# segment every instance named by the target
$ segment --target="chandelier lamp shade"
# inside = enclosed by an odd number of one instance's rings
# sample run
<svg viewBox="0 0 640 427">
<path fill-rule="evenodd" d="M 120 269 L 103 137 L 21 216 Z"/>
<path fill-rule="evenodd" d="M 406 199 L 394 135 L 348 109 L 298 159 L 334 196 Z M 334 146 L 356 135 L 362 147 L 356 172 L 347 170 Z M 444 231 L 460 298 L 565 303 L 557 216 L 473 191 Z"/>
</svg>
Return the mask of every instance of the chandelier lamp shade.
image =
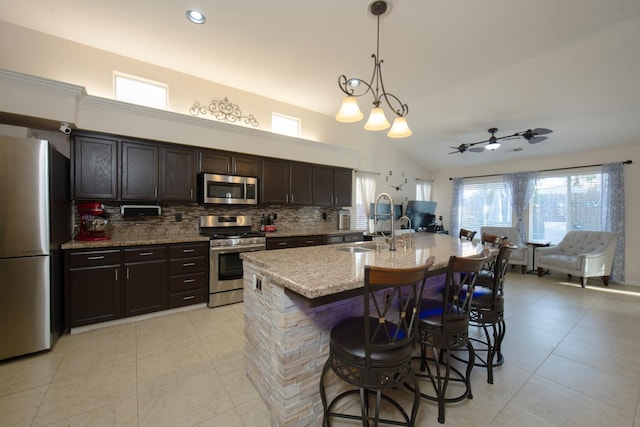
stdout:
<svg viewBox="0 0 640 427">
<path fill-rule="evenodd" d="M 361 120 L 365 117 L 358 105 L 356 98 L 370 93 L 373 97 L 373 107 L 370 112 L 369 117 L 364 127 L 366 130 L 375 131 L 391 128 L 386 135 L 392 138 L 405 138 L 412 134 L 405 117 L 408 113 L 408 106 L 401 101 L 398 97 L 386 91 L 383 82 L 381 68 L 383 61 L 379 56 L 380 34 L 380 17 L 390 10 L 390 4 L 388 0 L 374 0 L 369 5 L 369 12 L 377 18 L 377 32 L 376 53 L 371 55 L 374 61 L 374 67 L 372 76 L 369 82 L 359 78 L 349 78 L 344 75 L 339 76 L 338 81 L 340 89 L 346 95 L 338 112 L 335 117 L 338 122 L 353 123 Z M 395 115 L 393 126 L 389 123 L 382 107 L 385 104 Z"/>
</svg>

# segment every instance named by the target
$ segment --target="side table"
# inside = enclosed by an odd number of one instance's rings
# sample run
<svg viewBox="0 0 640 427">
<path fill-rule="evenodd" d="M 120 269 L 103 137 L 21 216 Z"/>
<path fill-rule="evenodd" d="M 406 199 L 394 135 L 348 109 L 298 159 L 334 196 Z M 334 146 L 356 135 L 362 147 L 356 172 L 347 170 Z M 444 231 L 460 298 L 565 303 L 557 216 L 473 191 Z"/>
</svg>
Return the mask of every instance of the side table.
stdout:
<svg viewBox="0 0 640 427">
<path fill-rule="evenodd" d="M 532 249 L 532 269 L 528 271 L 527 270 L 527 274 L 538 274 L 535 259 L 536 248 L 541 247 L 548 247 L 552 243 L 548 242 L 532 241 L 528 241 L 524 243 Z M 549 274 L 549 273 L 550 272 L 546 271 L 542 274 L 544 275 Z"/>
</svg>

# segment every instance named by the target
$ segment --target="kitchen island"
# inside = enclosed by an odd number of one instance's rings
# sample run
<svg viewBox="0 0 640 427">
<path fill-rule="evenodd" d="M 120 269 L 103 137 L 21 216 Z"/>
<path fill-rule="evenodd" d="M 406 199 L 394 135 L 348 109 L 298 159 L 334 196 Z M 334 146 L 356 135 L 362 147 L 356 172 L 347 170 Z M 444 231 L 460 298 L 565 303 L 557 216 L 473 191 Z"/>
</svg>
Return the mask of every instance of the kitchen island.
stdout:
<svg viewBox="0 0 640 427">
<path fill-rule="evenodd" d="M 482 252 L 482 245 L 446 235 L 426 233 L 413 233 L 410 248 L 399 243 L 396 252 L 389 251 L 387 246 L 376 251 L 374 242 L 365 242 L 280 250 L 243 253 L 244 288 L 245 348 L 248 376 L 271 411 L 271 426 L 322 426 L 322 406 L 319 394 L 319 378 L 328 354 L 330 329 L 341 319 L 362 314 L 362 293 L 365 265 L 399 268 L 415 266 L 425 262 L 431 255 L 436 256 L 432 272 L 433 277 L 445 271 L 450 255 L 469 256 Z M 327 389 L 330 396 L 345 385 L 331 376 Z"/>
</svg>

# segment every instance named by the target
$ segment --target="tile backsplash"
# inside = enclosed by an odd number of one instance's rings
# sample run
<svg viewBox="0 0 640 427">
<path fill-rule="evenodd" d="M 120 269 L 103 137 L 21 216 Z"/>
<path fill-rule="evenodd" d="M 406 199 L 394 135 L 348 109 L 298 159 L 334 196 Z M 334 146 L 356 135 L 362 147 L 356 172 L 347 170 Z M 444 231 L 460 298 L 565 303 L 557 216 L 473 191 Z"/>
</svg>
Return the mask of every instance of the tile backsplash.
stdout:
<svg viewBox="0 0 640 427">
<path fill-rule="evenodd" d="M 161 215 L 146 217 L 123 217 L 120 212 L 120 204 L 112 204 L 104 203 L 109 216 L 110 226 L 110 235 L 115 236 L 123 236 L 158 235 L 199 234 L 199 216 L 208 214 L 221 215 L 251 215 L 253 223 L 253 228 L 258 230 L 262 214 L 278 215 L 274 223 L 279 231 L 294 232 L 300 230 L 338 230 L 338 208 L 332 207 L 306 206 L 204 206 L 196 204 L 161 204 Z M 74 219 L 77 230 L 79 219 L 74 204 Z M 326 220 L 322 215 L 326 213 Z"/>
</svg>

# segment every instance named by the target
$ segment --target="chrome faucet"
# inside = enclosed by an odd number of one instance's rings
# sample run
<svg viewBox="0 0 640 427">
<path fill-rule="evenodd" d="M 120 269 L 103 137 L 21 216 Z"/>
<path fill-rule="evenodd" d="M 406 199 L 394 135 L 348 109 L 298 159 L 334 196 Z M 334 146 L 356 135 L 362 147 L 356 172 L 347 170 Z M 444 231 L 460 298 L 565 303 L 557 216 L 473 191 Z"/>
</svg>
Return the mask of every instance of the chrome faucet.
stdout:
<svg viewBox="0 0 640 427">
<path fill-rule="evenodd" d="M 389 250 L 394 252 L 396 249 L 395 234 L 394 225 L 394 221 L 393 217 L 394 213 L 394 206 L 392 198 L 388 193 L 380 193 L 377 197 L 375 201 L 374 210 L 374 222 L 378 222 L 378 215 L 377 213 L 378 209 L 378 205 L 381 198 L 385 197 L 388 199 L 390 207 L 390 214 L 389 214 L 391 225 L 391 236 Z"/>
<path fill-rule="evenodd" d="M 407 220 L 408 224 L 408 228 L 411 229 L 412 229 L 412 222 L 410 218 L 406 215 L 402 215 L 404 216 L 400 217 L 398 221 Z"/>
</svg>

